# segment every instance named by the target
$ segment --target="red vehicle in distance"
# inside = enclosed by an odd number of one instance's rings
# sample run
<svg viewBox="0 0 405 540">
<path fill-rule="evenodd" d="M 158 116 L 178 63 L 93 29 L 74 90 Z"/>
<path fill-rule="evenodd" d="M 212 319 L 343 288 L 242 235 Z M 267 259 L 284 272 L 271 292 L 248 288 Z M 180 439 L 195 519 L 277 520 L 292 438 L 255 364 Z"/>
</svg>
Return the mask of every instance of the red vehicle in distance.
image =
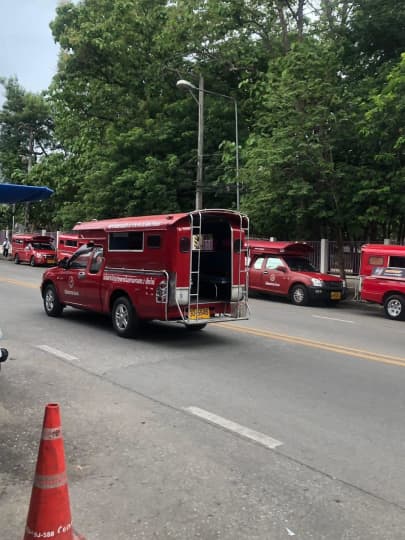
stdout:
<svg viewBox="0 0 405 540">
<path fill-rule="evenodd" d="M 313 251 L 312 247 L 306 243 L 296 242 L 286 242 L 259 240 L 249 240 L 249 289 L 255 291 L 272 295 L 286 297 L 295 305 L 306 305 L 311 302 L 321 300 L 331 304 L 339 302 L 346 297 L 346 283 L 339 277 L 322 273 L 316 270 L 308 259 L 308 255 Z"/>
<path fill-rule="evenodd" d="M 54 241 L 53 236 L 33 234 L 14 234 L 12 238 L 12 253 L 15 264 L 23 263 L 27 263 L 32 266 L 43 265 L 56 265 L 56 251 L 54 245 Z"/>
<path fill-rule="evenodd" d="M 395 267 L 376 267 L 370 276 L 365 276 L 362 281 L 362 285 L 360 294 L 361 300 L 382 305 L 387 317 L 393 320 L 405 320 L 405 268 Z"/>
<path fill-rule="evenodd" d="M 57 236 L 56 257 L 58 262 L 65 258 L 70 258 L 73 254 L 78 248 L 86 243 L 86 239 L 80 237 L 78 233 L 59 233 Z"/>
<path fill-rule="evenodd" d="M 405 268 L 405 245 L 379 244 L 364 244 L 361 248 L 360 268 L 359 272 L 360 276 L 368 276 L 372 274 L 374 269 L 384 267 L 401 268 Z"/>
</svg>

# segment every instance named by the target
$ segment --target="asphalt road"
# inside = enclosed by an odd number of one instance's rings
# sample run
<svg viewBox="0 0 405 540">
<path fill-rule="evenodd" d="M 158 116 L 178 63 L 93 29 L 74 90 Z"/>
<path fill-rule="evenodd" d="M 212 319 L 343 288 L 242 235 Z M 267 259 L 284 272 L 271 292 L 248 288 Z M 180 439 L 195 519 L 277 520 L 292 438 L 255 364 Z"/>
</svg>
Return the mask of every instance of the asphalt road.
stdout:
<svg viewBox="0 0 405 540">
<path fill-rule="evenodd" d="M 150 324 L 141 340 L 126 340 L 116 337 L 107 318 L 68 309 L 60 320 L 46 317 L 38 290 L 42 270 L 0 261 L 0 325 L 11 357 L 0 374 L 0 524 L 1 539 L 16 540 L 23 536 L 45 403 L 60 402 L 74 526 L 89 540 L 113 539 L 250 539 L 277 540 L 294 536 L 299 539 L 397 539 L 405 537 L 404 415 L 405 358 L 403 351 L 405 324 L 387 320 L 379 307 L 349 301 L 334 308 L 293 306 L 282 300 L 251 298 L 251 318 L 244 323 L 214 324 L 196 335 L 175 324 Z"/>
</svg>

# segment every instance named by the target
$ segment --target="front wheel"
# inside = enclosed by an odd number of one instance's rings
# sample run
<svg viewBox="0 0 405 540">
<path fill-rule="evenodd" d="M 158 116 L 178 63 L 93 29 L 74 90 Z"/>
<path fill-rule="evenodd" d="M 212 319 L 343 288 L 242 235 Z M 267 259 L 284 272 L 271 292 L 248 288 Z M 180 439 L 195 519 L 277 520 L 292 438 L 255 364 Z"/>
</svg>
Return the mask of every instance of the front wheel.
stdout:
<svg viewBox="0 0 405 540">
<path fill-rule="evenodd" d="M 295 305 L 307 305 L 308 303 L 308 291 L 306 287 L 304 285 L 300 284 L 296 284 L 292 289 L 290 295 L 291 302 Z"/>
<path fill-rule="evenodd" d="M 44 308 L 47 315 L 53 317 L 57 317 L 61 315 L 64 307 L 60 302 L 55 289 L 54 285 L 48 284 L 45 289 L 43 298 L 44 302 Z"/>
<path fill-rule="evenodd" d="M 127 338 L 136 336 L 139 331 L 139 321 L 135 309 L 130 301 L 127 297 L 123 296 L 115 300 L 112 311 L 112 324 L 117 334 L 121 337 Z"/>
<path fill-rule="evenodd" d="M 384 309 L 386 314 L 388 318 L 395 320 L 405 320 L 405 297 L 398 295 L 391 295 L 385 300 L 384 305 Z"/>
</svg>

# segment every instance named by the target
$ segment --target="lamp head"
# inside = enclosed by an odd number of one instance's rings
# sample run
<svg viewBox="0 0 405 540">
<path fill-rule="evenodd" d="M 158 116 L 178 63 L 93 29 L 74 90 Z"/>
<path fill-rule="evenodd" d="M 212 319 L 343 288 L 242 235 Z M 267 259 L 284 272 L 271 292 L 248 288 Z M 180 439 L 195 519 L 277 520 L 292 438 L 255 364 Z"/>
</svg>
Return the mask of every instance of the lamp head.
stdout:
<svg viewBox="0 0 405 540">
<path fill-rule="evenodd" d="M 192 83 L 186 80 L 182 79 L 176 82 L 176 87 L 188 90 L 198 90 Z"/>
</svg>

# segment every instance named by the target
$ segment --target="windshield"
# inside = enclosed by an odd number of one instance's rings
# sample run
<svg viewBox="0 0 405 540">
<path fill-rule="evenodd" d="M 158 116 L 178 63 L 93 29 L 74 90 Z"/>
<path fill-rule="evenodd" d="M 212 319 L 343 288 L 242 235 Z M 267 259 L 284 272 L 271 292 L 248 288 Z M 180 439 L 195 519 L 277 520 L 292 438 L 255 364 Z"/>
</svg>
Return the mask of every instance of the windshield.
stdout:
<svg viewBox="0 0 405 540">
<path fill-rule="evenodd" d="M 49 243 L 37 242 L 33 242 L 32 244 L 33 248 L 43 250 L 52 250 L 54 249 L 52 245 Z"/>
<path fill-rule="evenodd" d="M 292 271 L 312 272 L 316 272 L 316 270 L 309 260 L 305 258 L 296 256 L 284 256 L 284 260 Z"/>
</svg>

